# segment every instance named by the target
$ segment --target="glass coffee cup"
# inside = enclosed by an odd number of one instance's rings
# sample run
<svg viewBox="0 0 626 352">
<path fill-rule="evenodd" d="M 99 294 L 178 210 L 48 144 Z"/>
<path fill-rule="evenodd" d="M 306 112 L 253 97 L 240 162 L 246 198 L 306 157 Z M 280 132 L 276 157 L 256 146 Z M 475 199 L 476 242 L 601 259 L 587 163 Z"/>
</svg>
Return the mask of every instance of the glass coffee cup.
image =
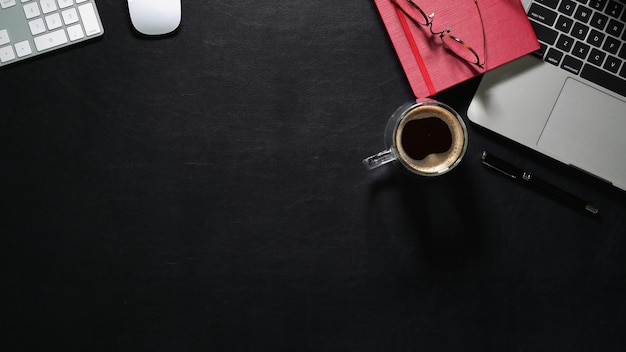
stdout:
<svg viewBox="0 0 626 352">
<path fill-rule="evenodd" d="M 447 105 L 438 101 L 430 99 L 420 99 L 415 102 L 406 103 L 396 110 L 389 119 L 385 131 L 385 150 L 363 160 L 364 165 L 370 170 L 392 162 L 410 173 L 428 177 L 442 175 L 454 169 L 461 161 L 467 149 L 468 137 L 466 126 L 462 119 L 456 111 Z"/>
</svg>

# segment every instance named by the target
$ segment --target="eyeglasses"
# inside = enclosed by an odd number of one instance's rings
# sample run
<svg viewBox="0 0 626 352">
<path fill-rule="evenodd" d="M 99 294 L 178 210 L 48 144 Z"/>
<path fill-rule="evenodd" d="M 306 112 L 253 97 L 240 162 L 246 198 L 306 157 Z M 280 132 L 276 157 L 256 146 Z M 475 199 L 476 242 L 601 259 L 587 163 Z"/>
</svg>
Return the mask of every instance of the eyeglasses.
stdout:
<svg viewBox="0 0 626 352">
<path fill-rule="evenodd" d="M 417 15 L 412 12 L 410 14 L 398 3 L 403 0 L 393 0 L 402 11 L 417 24 L 428 27 L 432 35 L 438 36 L 441 40 L 443 45 L 450 51 L 461 59 L 480 68 L 484 68 L 485 58 L 481 59 L 477 52 L 468 44 L 457 37 L 450 34 L 450 29 L 449 27 L 442 31 L 438 32 L 433 29 L 434 13 L 428 15 L 412 0 L 406 0 L 416 11 Z M 484 25 L 481 12 L 477 2 L 479 0 L 474 0 L 480 19 L 483 35 L 483 44 L 485 39 Z"/>
</svg>

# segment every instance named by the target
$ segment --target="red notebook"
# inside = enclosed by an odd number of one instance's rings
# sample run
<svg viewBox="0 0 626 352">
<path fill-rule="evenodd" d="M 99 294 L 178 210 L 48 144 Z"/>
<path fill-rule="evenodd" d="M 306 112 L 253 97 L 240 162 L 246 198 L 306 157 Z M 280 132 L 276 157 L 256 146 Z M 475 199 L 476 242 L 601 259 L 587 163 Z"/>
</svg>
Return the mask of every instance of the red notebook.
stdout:
<svg viewBox="0 0 626 352">
<path fill-rule="evenodd" d="M 442 44 L 439 36 L 431 34 L 429 27 L 417 24 L 407 16 L 393 0 L 374 0 L 416 98 L 429 97 L 445 89 L 539 49 L 539 44 L 520 0 L 477 0 L 477 4 L 472 0 L 412 0 L 428 15 L 434 13 L 432 28 L 435 33 L 449 28 L 451 34 L 471 46 L 485 64 L 482 68 L 460 59 Z M 418 14 L 406 0 L 395 0 L 411 14 Z M 483 31 L 477 5 L 482 15 Z"/>
</svg>

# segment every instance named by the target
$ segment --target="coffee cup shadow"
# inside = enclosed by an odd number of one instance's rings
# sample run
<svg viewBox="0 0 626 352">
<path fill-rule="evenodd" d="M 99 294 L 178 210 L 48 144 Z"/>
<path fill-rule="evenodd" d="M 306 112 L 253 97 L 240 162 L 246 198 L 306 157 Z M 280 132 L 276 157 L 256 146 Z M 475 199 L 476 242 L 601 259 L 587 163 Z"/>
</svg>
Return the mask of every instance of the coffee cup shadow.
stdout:
<svg viewBox="0 0 626 352">
<path fill-rule="evenodd" d="M 465 267 L 471 262 L 479 260 L 482 248 L 481 227 L 478 221 L 479 217 L 473 212 L 474 197 L 468 186 L 468 174 L 461 163 L 455 172 L 436 178 L 419 178 L 392 168 L 372 185 L 369 196 L 370 226 L 369 240 L 377 244 L 376 249 L 406 252 L 407 248 L 412 248 L 411 255 L 422 269 L 434 274 Z M 394 248 L 384 244 L 388 241 L 404 248 Z M 395 257 L 387 253 L 378 253 L 383 257 Z"/>
</svg>

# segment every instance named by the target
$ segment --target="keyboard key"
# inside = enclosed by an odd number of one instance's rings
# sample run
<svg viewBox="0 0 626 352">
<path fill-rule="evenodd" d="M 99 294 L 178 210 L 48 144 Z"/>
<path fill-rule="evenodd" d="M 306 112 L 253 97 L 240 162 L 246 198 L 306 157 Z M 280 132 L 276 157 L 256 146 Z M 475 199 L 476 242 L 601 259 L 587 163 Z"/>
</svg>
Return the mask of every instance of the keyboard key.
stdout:
<svg viewBox="0 0 626 352">
<path fill-rule="evenodd" d="M 590 24 L 591 26 L 601 30 L 605 27 L 609 19 L 608 16 L 602 14 L 598 12 L 596 12 L 592 17 Z"/>
<path fill-rule="evenodd" d="M 607 33 L 616 37 L 619 37 L 622 32 L 624 28 L 625 24 L 616 20 L 613 19 L 609 21 L 609 23 L 607 29 L 606 28 Z"/>
<path fill-rule="evenodd" d="M 585 64 L 581 73 L 581 77 L 589 80 L 603 87 L 621 95 L 626 97 L 626 80 L 622 79 L 619 77 L 604 71 L 589 64 Z"/>
<path fill-rule="evenodd" d="M 557 48 L 567 53 L 568 52 L 570 51 L 574 44 L 575 40 L 572 38 L 563 34 L 561 34 L 555 45 Z"/>
<path fill-rule="evenodd" d="M 15 54 L 11 45 L 9 45 L 4 47 L 0 47 L 0 62 L 2 62 L 2 63 L 11 61 L 15 59 Z"/>
<path fill-rule="evenodd" d="M 555 49 L 551 48 L 546 55 L 544 59 L 547 62 L 558 66 L 563 56 L 563 53 Z"/>
<path fill-rule="evenodd" d="M 536 35 L 539 40 L 551 45 L 556 41 L 558 34 L 559 33 L 552 29 L 538 23 L 534 21 L 530 21 L 534 30 L 535 30 Z"/>
<path fill-rule="evenodd" d="M 81 4 L 78 8 L 80 16 L 83 22 L 84 29 L 87 36 L 90 36 L 101 33 L 101 30 L 93 5 L 90 3 L 82 5 Z"/>
<path fill-rule="evenodd" d="M 532 4 L 528 12 L 528 17 L 541 23 L 551 26 L 553 25 L 557 17 L 557 13 L 547 8 L 540 6 L 536 4 Z"/>
<path fill-rule="evenodd" d="M 603 64 L 603 68 L 611 72 L 616 73 L 617 73 L 622 63 L 622 61 L 615 57 L 609 55 L 606 60 L 604 66 Z"/>
<path fill-rule="evenodd" d="M 607 3 L 607 0 L 591 0 L 589 4 L 590 7 L 596 10 L 601 11 L 603 10 Z"/>
<path fill-rule="evenodd" d="M 597 47 L 601 46 L 604 40 L 605 36 L 606 35 L 602 33 L 594 29 L 595 30 L 591 30 L 591 32 L 588 37 L 587 42 L 588 43 Z"/>
<path fill-rule="evenodd" d="M 609 36 L 610 37 L 607 37 L 602 49 L 612 54 L 617 54 L 618 51 L 621 43 L 620 41 L 614 38 Z"/>
<path fill-rule="evenodd" d="M 2 45 L 6 44 L 10 42 L 10 38 L 7 30 L 6 29 L 2 29 L 1 31 L 0 29 L 0 45 Z"/>
<path fill-rule="evenodd" d="M 73 0 L 58 0 L 58 2 L 59 8 L 64 9 L 68 7 L 73 5 Z"/>
<path fill-rule="evenodd" d="M 567 55 L 566 55 L 561 65 L 561 68 L 576 75 L 579 75 L 583 64 L 583 62 L 571 56 Z"/>
<path fill-rule="evenodd" d="M 585 60 L 590 50 L 590 46 L 581 42 L 576 42 L 573 49 L 572 54 L 573 55 L 579 58 Z"/>
<path fill-rule="evenodd" d="M 0 7 L 2 7 L 4 9 L 11 7 L 16 5 L 16 0 L 0 0 Z"/>
<path fill-rule="evenodd" d="M 565 33 L 569 33 L 573 25 L 573 20 L 569 18 L 562 15 L 560 15 L 556 23 L 555 28 Z"/>
<path fill-rule="evenodd" d="M 27 39 L 25 40 L 15 44 L 15 50 L 17 54 L 17 56 L 21 58 L 22 57 L 32 54 L 32 50 L 30 44 Z"/>
<path fill-rule="evenodd" d="M 41 0 L 40 3 L 43 13 L 46 14 L 50 13 L 57 10 L 57 8 L 55 0 Z"/>
<path fill-rule="evenodd" d="M 536 2 L 551 8 L 556 8 L 559 2 L 559 0 L 536 0 Z"/>
<path fill-rule="evenodd" d="M 621 13 L 624 7 L 624 5 L 614 1 L 610 1 L 605 11 L 605 13 L 615 18 L 619 18 L 619 16 Z"/>
<path fill-rule="evenodd" d="M 588 59 L 589 62 L 594 64 L 598 66 L 601 66 L 604 61 L 604 59 L 606 55 L 605 53 L 599 50 L 594 48 L 595 49 L 592 49 Z"/>
<path fill-rule="evenodd" d="M 70 41 L 75 41 L 84 38 L 84 33 L 81 25 L 80 24 L 76 24 L 67 28 L 67 30 Z"/>
<path fill-rule="evenodd" d="M 570 16 L 572 15 L 575 9 L 576 5 L 573 1 L 569 0 L 563 0 L 560 5 L 558 10 L 559 12 L 564 14 Z"/>
<path fill-rule="evenodd" d="M 37 2 L 30 2 L 32 3 L 25 4 L 23 7 L 24 13 L 27 19 L 31 19 L 40 16 L 41 14 L 39 7 Z"/>
<path fill-rule="evenodd" d="M 588 22 L 591 16 L 591 9 L 588 8 L 584 6 L 579 6 L 576 11 L 574 15 L 574 18 L 584 23 Z"/>
<path fill-rule="evenodd" d="M 29 27 L 32 35 L 34 36 L 45 32 L 46 28 L 44 22 L 42 18 L 38 18 L 34 20 L 29 22 Z"/>
<path fill-rule="evenodd" d="M 75 8 L 71 8 L 62 12 L 62 16 L 65 24 L 68 25 L 75 23 L 79 21 L 78 15 Z"/>
<path fill-rule="evenodd" d="M 45 17 L 45 19 L 47 26 L 49 30 L 53 30 L 59 28 L 63 25 L 61 21 L 61 18 L 58 12 L 53 14 Z"/>
<path fill-rule="evenodd" d="M 583 40 L 585 39 L 589 30 L 589 28 L 585 25 L 578 22 L 576 22 L 573 27 L 572 32 L 571 30 L 571 35 L 578 39 Z"/>
<path fill-rule="evenodd" d="M 65 33 L 65 29 L 58 29 L 60 30 L 53 31 L 34 38 L 35 44 L 38 51 L 42 51 L 67 43 L 68 39 Z"/>
</svg>

